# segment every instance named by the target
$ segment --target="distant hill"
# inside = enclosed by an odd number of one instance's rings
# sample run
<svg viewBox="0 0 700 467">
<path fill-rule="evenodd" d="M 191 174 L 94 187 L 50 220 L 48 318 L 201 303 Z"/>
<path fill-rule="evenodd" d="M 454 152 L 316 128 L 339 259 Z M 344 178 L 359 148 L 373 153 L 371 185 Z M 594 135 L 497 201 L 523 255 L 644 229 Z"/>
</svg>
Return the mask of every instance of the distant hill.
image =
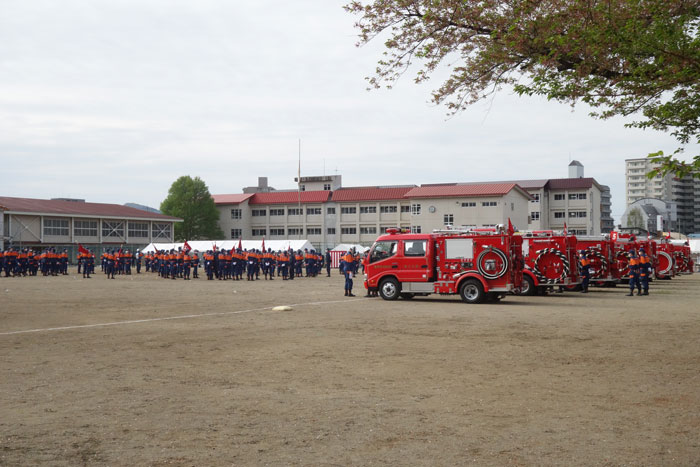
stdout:
<svg viewBox="0 0 700 467">
<path fill-rule="evenodd" d="M 147 206 L 135 203 L 124 203 L 125 206 L 137 209 L 144 211 L 153 213 L 162 214 L 160 210 Z"/>
</svg>

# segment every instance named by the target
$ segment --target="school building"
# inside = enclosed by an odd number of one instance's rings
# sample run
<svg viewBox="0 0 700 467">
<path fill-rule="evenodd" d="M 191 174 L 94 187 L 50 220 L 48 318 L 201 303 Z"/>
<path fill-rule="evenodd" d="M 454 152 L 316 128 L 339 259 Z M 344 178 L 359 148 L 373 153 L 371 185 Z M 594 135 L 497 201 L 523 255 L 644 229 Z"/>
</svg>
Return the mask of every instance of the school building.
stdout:
<svg viewBox="0 0 700 467">
<path fill-rule="evenodd" d="M 133 250 L 147 245 L 152 242 L 173 242 L 174 224 L 182 220 L 177 218 L 121 205 L 98 203 L 90 203 L 83 200 L 65 199 L 40 199 L 9 197 L 0 197 L 0 231 L 2 235 L 0 242 L 0 249 L 11 248 L 41 248 L 52 247 L 69 250 L 69 257 L 74 260 L 77 250 L 77 244 L 90 248 L 99 256 L 104 249 L 123 248 Z"/>
<path fill-rule="evenodd" d="M 220 214 L 219 226 L 230 239 L 307 239 L 318 249 L 331 248 L 340 243 L 369 245 L 388 228 L 396 227 L 424 233 L 450 226 L 456 228 L 482 228 L 511 223 L 520 230 L 563 230 L 566 224 L 568 231 L 578 235 L 597 235 L 612 230 L 609 190 L 591 178 L 584 178 L 575 166 L 573 174 L 582 176 L 560 179 L 525 180 L 479 183 L 457 183 L 387 186 L 342 187 L 341 175 L 302 177 L 296 190 L 277 190 L 268 186 L 266 177 L 260 177 L 257 187 L 244 188 L 243 193 L 212 195 Z"/>
</svg>

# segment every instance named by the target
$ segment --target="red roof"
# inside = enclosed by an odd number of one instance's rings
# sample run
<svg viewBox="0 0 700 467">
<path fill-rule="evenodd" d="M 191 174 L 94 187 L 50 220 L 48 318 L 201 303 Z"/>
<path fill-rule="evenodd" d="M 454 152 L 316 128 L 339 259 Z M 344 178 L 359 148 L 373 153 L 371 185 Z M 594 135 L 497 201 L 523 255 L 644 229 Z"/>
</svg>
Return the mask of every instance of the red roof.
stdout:
<svg viewBox="0 0 700 467">
<path fill-rule="evenodd" d="M 254 193 L 244 193 L 240 194 L 227 194 L 211 195 L 216 205 L 223 204 L 239 204 L 250 198 L 254 196 Z"/>
<path fill-rule="evenodd" d="M 391 200 L 404 199 L 407 193 L 416 188 L 415 186 L 408 186 L 406 187 L 371 187 L 349 188 L 342 188 L 333 192 L 332 201 L 338 202 L 359 201 Z"/>
<path fill-rule="evenodd" d="M 515 189 L 519 189 L 527 196 L 529 195 L 515 183 L 493 183 L 491 184 L 470 184 L 448 185 L 426 185 L 412 189 L 406 194 L 406 198 L 430 198 L 453 197 L 490 196 L 499 196 L 504 195 Z"/>
<path fill-rule="evenodd" d="M 73 215 L 83 217 L 104 217 L 127 218 L 160 219 L 174 221 L 179 221 L 179 218 L 164 215 L 116 204 L 93 203 L 78 201 L 52 200 L 7 197 L 0 197 L 0 205 L 5 206 L 8 212 L 65 215 Z"/>
<path fill-rule="evenodd" d="M 323 203 L 328 201 L 331 191 L 319 190 L 321 191 L 277 191 L 262 193 L 255 193 L 248 203 L 251 204 L 294 204 L 299 202 L 304 203 Z"/>
<path fill-rule="evenodd" d="M 548 183 L 550 189 L 572 189 L 591 188 L 595 182 L 595 178 L 564 178 L 560 179 L 550 179 Z"/>
</svg>

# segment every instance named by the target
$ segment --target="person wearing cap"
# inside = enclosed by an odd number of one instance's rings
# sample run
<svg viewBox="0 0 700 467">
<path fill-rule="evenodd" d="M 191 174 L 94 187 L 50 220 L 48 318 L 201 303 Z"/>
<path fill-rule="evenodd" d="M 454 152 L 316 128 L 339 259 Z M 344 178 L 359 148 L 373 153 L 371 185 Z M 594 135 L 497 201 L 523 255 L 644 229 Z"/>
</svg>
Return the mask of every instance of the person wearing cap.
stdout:
<svg viewBox="0 0 700 467">
<path fill-rule="evenodd" d="M 144 256 L 141 250 L 137 248 L 135 257 L 136 267 L 136 273 L 140 275 L 141 270 L 142 260 Z"/>
<path fill-rule="evenodd" d="M 198 271 L 200 259 L 199 260 L 199 255 L 197 250 L 194 250 L 192 258 L 192 278 L 196 279 L 197 277 L 198 279 Z"/>
<path fill-rule="evenodd" d="M 355 296 L 352 292 L 353 282 L 353 278 L 356 270 L 355 263 L 355 257 L 352 250 L 346 253 L 342 258 L 340 264 L 340 271 L 344 274 L 345 278 L 345 296 L 353 297 Z"/>
<path fill-rule="evenodd" d="M 646 254 L 644 248 L 640 248 L 639 255 L 640 277 L 641 286 L 643 291 L 641 295 L 649 295 L 649 278 L 651 271 L 651 265 L 649 257 Z"/>
<path fill-rule="evenodd" d="M 590 266 L 591 262 L 585 250 L 580 250 L 580 255 L 579 260 L 581 275 L 583 279 L 581 286 L 581 293 L 588 293 L 588 289 L 590 280 Z"/>
<path fill-rule="evenodd" d="M 327 274 L 327 278 L 331 276 L 331 259 L 330 248 L 327 248 L 325 255 L 325 266 Z"/>
<path fill-rule="evenodd" d="M 630 291 L 628 296 L 633 296 L 635 287 L 638 289 L 637 295 L 641 295 L 640 270 L 640 264 L 639 259 L 636 254 L 635 250 L 632 250 L 629 252 L 630 256 L 628 264 L 629 270 L 629 285 Z"/>
</svg>

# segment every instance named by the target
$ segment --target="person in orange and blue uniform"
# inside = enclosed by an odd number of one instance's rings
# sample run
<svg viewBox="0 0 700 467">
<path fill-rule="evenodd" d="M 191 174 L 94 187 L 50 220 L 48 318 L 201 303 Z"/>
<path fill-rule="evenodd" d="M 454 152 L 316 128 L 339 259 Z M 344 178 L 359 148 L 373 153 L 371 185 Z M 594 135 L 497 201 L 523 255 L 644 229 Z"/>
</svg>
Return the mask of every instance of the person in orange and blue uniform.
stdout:
<svg viewBox="0 0 700 467">
<path fill-rule="evenodd" d="M 641 295 L 640 270 L 640 263 L 635 251 L 631 249 L 630 253 L 630 257 L 628 265 L 629 267 L 629 285 L 630 291 L 628 296 L 633 296 L 635 287 L 638 289 L 637 295 Z"/>
<path fill-rule="evenodd" d="M 355 273 L 355 258 L 352 251 L 348 251 L 341 259 L 340 264 L 340 271 L 344 274 L 345 278 L 345 296 L 353 297 L 356 295 L 352 294 L 353 281 L 353 277 Z"/>
<path fill-rule="evenodd" d="M 588 289 L 590 278 L 590 268 L 591 262 L 587 255 L 586 250 L 580 250 L 580 257 L 579 261 L 581 274 L 582 278 L 581 291 L 583 293 L 588 293 Z"/>
<path fill-rule="evenodd" d="M 649 295 L 649 278 L 651 271 L 651 265 L 649 257 L 646 254 L 645 249 L 641 248 L 639 253 L 640 279 L 642 290 L 643 290 L 642 295 Z"/>
</svg>

